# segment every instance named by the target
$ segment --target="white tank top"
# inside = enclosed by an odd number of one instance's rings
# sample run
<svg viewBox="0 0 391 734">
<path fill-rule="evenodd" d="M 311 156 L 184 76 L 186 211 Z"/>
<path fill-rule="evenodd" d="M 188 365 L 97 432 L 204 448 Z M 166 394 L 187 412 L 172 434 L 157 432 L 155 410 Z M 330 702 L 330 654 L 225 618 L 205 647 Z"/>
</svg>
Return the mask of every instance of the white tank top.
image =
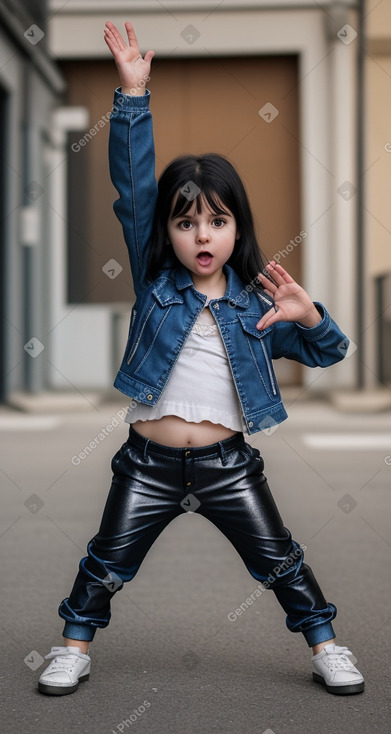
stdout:
<svg viewBox="0 0 391 734">
<path fill-rule="evenodd" d="M 155 406 L 149 406 L 133 400 L 128 409 L 125 421 L 129 423 L 156 419 L 169 415 L 179 416 L 187 421 L 196 423 L 206 420 L 216 424 L 220 424 L 232 430 L 246 432 L 246 427 L 242 415 L 242 410 L 230 369 L 227 354 L 217 326 L 209 309 L 204 308 L 194 325 L 181 351 L 167 383 Z"/>
</svg>

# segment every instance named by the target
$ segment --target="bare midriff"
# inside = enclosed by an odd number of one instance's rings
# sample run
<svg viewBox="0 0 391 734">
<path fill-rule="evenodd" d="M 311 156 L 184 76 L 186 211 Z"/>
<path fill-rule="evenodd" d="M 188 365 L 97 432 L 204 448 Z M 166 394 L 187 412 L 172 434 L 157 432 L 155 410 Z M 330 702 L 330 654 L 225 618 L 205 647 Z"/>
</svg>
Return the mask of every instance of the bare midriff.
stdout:
<svg viewBox="0 0 391 734">
<path fill-rule="evenodd" d="M 132 424 L 134 430 L 143 436 L 157 443 L 173 447 L 185 447 L 190 446 L 197 447 L 212 444 L 230 437 L 238 432 L 219 424 L 214 424 L 209 421 L 203 421 L 199 423 L 189 422 L 177 416 L 169 415 L 159 419 L 143 421 L 139 420 Z"/>
</svg>

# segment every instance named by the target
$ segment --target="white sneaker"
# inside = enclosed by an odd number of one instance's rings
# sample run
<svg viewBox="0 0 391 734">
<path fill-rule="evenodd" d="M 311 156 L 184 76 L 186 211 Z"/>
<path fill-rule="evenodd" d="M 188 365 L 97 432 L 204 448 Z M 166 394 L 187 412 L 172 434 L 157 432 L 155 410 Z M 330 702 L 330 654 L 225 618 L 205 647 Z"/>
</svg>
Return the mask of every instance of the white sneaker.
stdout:
<svg viewBox="0 0 391 734">
<path fill-rule="evenodd" d="M 364 679 L 360 672 L 354 666 L 353 661 L 348 657 L 353 655 L 347 647 L 341 647 L 332 643 L 325 646 L 321 652 L 312 657 L 313 677 L 315 681 L 324 685 L 329 693 L 340 695 L 355 694 L 364 691 Z"/>
<path fill-rule="evenodd" d="M 52 647 L 50 653 L 44 658 L 53 660 L 39 678 L 38 688 L 41 693 L 56 695 L 64 695 L 72 693 L 77 689 L 79 682 L 88 680 L 90 671 L 90 659 L 89 655 L 82 653 L 78 647 L 72 646 L 66 647 Z"/>
</svg>

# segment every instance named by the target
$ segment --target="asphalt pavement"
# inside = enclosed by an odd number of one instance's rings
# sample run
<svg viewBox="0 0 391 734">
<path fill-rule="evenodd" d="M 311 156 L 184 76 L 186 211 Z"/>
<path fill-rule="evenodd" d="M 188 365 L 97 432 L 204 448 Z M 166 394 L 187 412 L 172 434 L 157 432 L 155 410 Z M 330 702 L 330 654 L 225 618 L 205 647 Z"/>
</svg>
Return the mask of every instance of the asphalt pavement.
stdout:
<svg viewBox="0 0 391 734">
<path fill-rule="evenodd" d="M 44 696 L 37 691 L 37 679 L 48 663 L 43 659 L 53 645 L 62 644 L 63 622 L 57 614 L 58 604 L 69 592 L 88 541 L 97 530 L 111 478 L 110 459 L 126 438 L 127 428 L 121 417 L 124 400 L 93 407 L 86 413 L 29 415 L 3 408 L 0 412 L 0 467 L 1 495 L 0 534 L 1 572 L 1 732 L 30 734 L 108 734 L 133 731 L 142 734 L 313 734 L 390 733 L 390 669 L 389 662 L 391 529 L 390 524 L 391 456 L 391 413 L 343 414 L 324 402 L 286 401 L 289 418 L 274 431 L 246 438 L 260 450 L 265 460 L 265 473 L 282 516 L 296 541 L 307 546 L 305 555 L 328 601 L 337 604 L 336 643 L 350 647 L 366 680 L 366 692 L 355 696 L 332 696 L 311 679 L 311 653 L 302 635 L 287 631 L 284 613 L 271 591 L 264 591 L 252 604 L 245 602 L 258 586 L 227 539 L 211 523 L 195 512 L 184 513 L 166 528 L 147 555 L 136 577 L 113 598 L 111 623 L 106 630 L 98 630 L 91 646 L 91 676 L 74 694 L 62 697 Z"/>
</svg>

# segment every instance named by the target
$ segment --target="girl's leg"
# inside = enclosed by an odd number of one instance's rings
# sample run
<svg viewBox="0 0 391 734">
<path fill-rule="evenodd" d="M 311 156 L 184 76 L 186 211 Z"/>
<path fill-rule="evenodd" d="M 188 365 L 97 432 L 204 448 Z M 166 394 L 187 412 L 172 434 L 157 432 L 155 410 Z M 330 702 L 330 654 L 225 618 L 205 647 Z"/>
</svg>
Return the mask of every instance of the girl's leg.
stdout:
<svg viewBox="0 0 391 734">
<path fill-rule="evenodd" d="M 65 621 L 64 634 L 64 645 L 79 646 L 82 651 L 87 651 L 98 627 L 106 627 L 109 623 L 111 614 L 110 605 L 113 595 L 123 587 L 124 582 L 134 578 L 145 556 L 155 540 L 169 522 L 183 511 L 172 487 L 175 482 L 175 473 L 172 462 L 157 457 L 153 460 L 127 441 L 112 459 L 113 481 L 107 500 L 98 533 L 90 540 L 87 547 L 88 555 L 81 560 L 76 578 L 70 595 L 60 603 L 59 614 Z"/>
<path fill-rule="evenodd" d="M 242 558 L 251 575 L 267 589 L 273 590 L 279 602 L 287 614 L 286 625 L 291 632 L 302 632 L 308 644 L 318 650 L 335 638 L 332 622 L 338 612 L 333 604 L 327 602 L 310 567 L 303 560 L 303 550 L 297 542 L 293 540 L 290 531 L 285 528 L 263 473 L 263 460 L 258 450 L 243 442 L 243 448 L 228 455 L 225 465 L 220 467 L 220 480 L 213 481 L 213 474 L 209 471 L 205 476 L 205 486 L 195 493 L 200 502 L 199 513 L 203 514 L 219 528 L 232 543 Z M 257 591 L 263 593 L 261 585 Z"/>
<path fill-rule="evenodd" d="M 336 615 L 336 606 L 327 602 L 310 568 L 303 560 L 303 549 L 292 539 L 291 534 L 284 526 L 263 473 L 263 461 L 258 450 L 243 443 L 243 447 L 227 453 L 224 458 L 224 442 L 222 442 L 221 461 L 214 462 L 203 471 L 199 472 L 199 491 L 193 492 L 201 506 L 197 509 L 216 525 L 235 546 L 251 574 L 267 588 L 272 589 L 287 615 L 286 622 L 288 629 L 293 632 L 301 632 L 314 653 L 311 662 L 313 679 L 324 686 L 328 693 L 340 695 L 358 694 L 364 690 L 364 679 L 353 663 L 352 654 L 347 647 L 335 645 L 332 621 Z M 216 472 L 212 471 L 213 464 L 217 467 L 220 462 L 220 470 Z M 259 584 L 258 593 L 264 592 Z M 205 483 L 202 487 L 202 473 Z"/>
</svg>

